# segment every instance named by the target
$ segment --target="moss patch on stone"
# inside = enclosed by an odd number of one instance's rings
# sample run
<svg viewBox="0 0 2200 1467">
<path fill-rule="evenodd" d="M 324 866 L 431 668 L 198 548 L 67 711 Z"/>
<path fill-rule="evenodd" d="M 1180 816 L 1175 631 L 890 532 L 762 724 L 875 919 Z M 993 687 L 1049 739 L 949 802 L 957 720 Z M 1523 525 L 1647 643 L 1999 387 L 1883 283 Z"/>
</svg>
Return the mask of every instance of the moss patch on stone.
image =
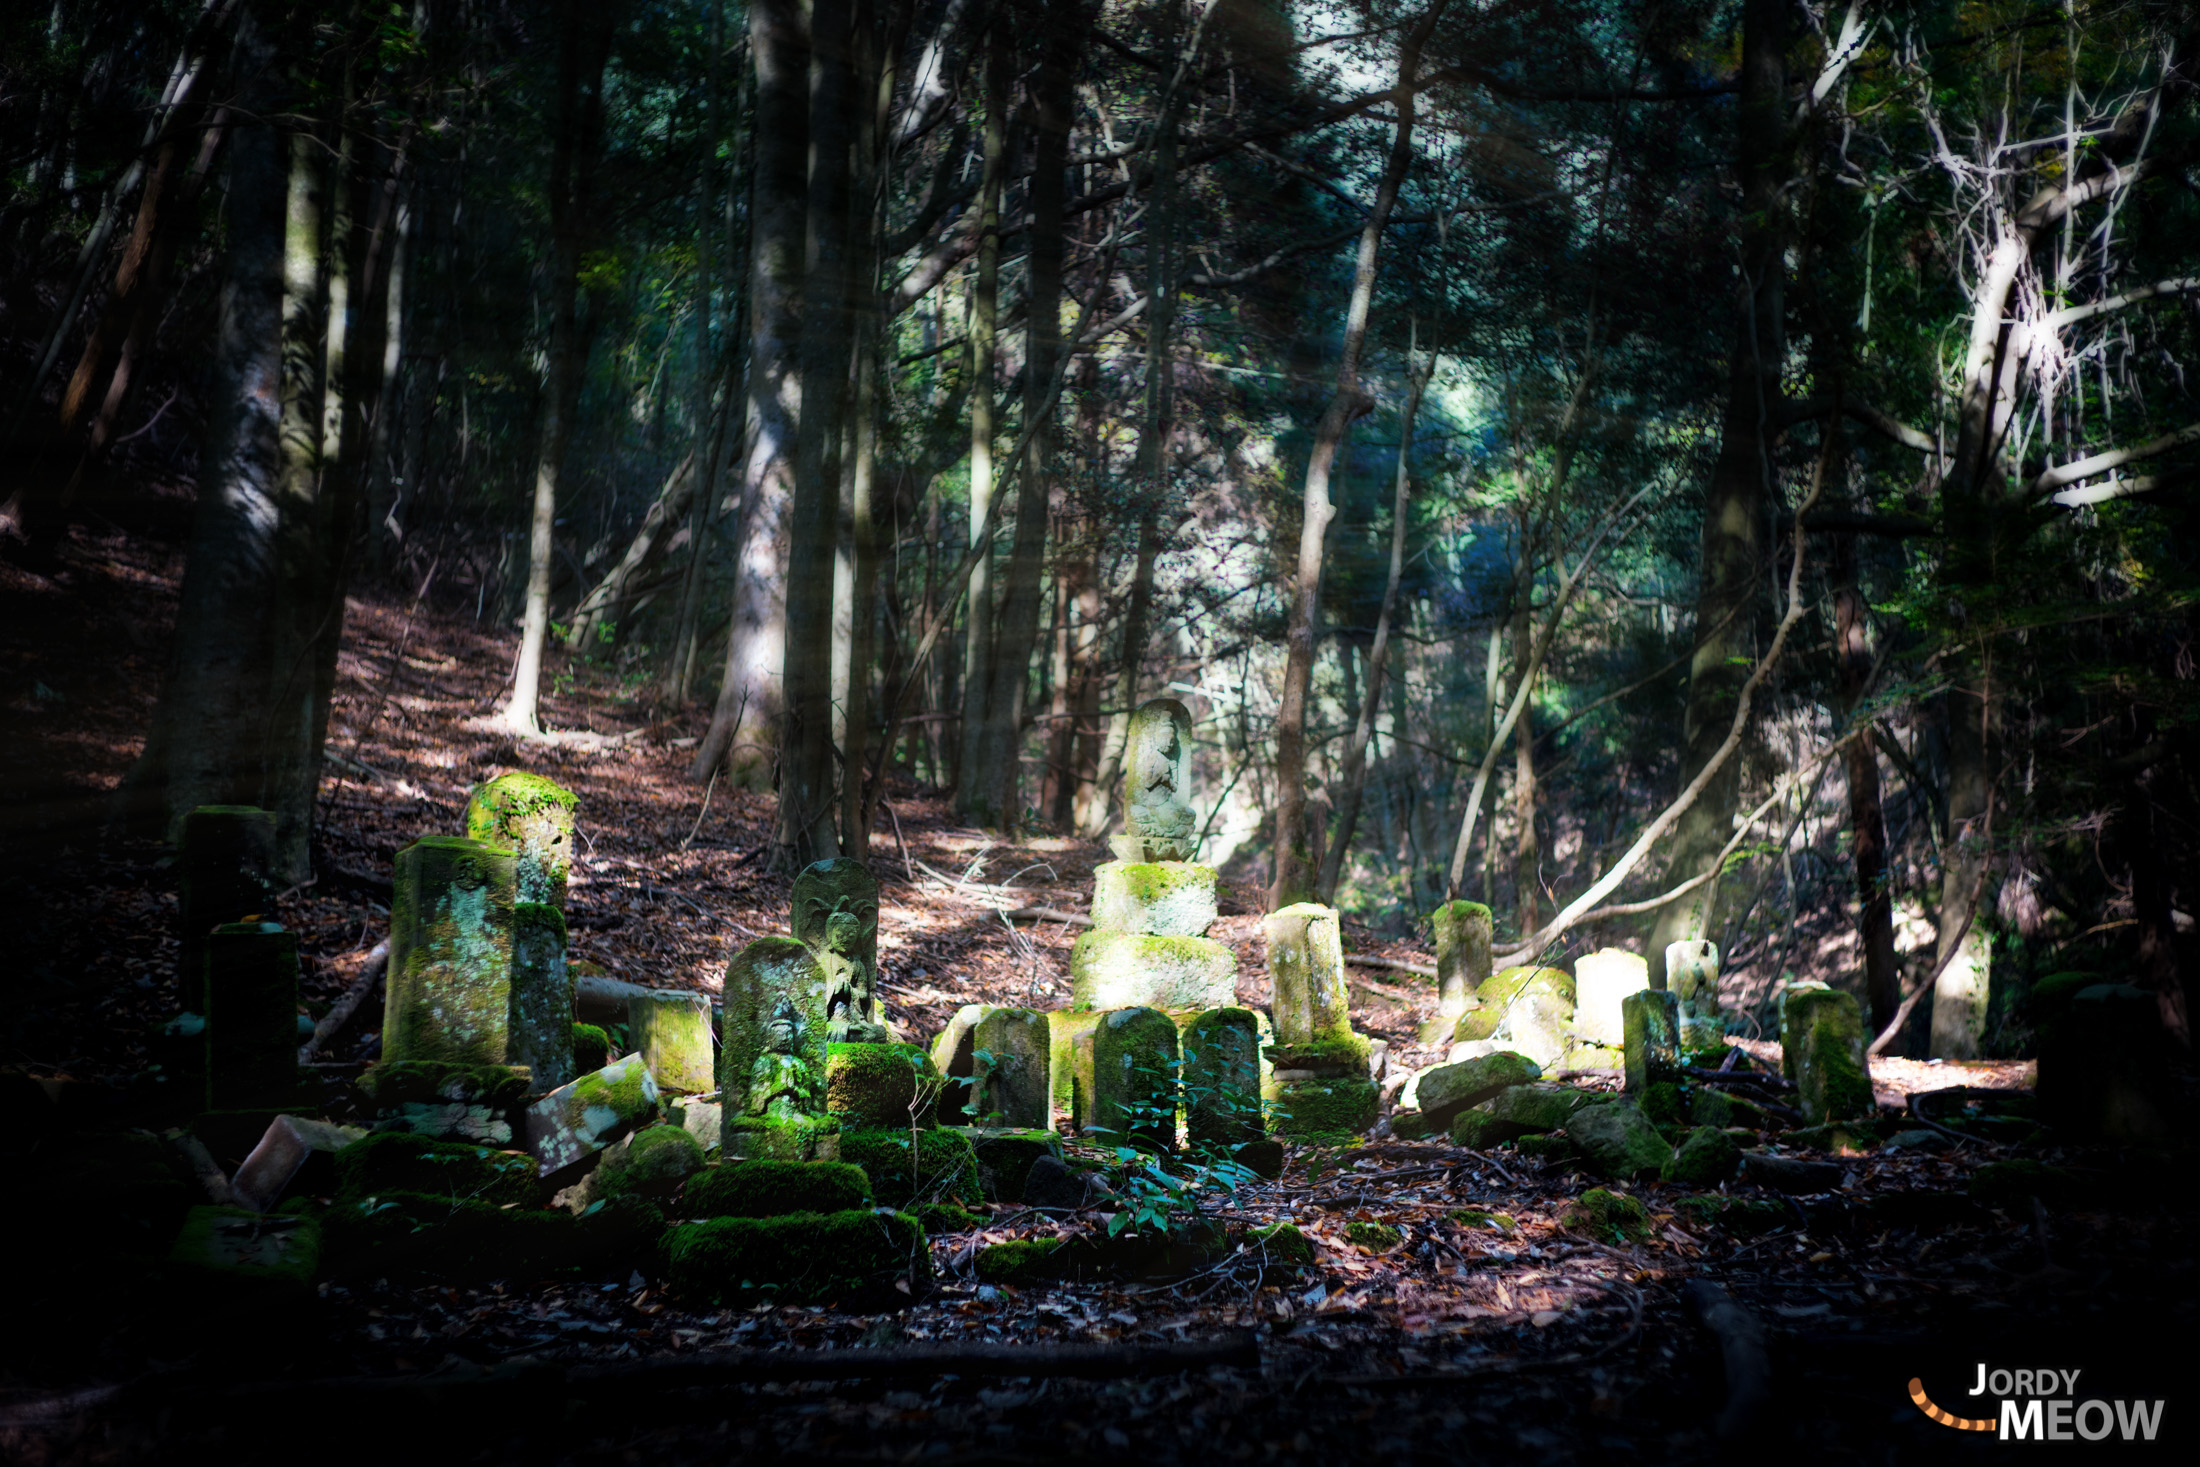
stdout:
<svg viewBox="0 0 2200 1467">
<path fill-rule="evenodd" d="M 1545 987 L 1571 1010 L 1576 992 L 1572 975 L 1560 969 L 1531 966 L 1515 966 L 1498 972 L 1482 982 L 1470 997 L 1468 1006 L 1454 1027 L 1451 1037 L 1455 1042 L 1485 1040 L 1493 1037 L 1524 989 L 1538 985 Z"/>
<path fill-rule="evenodd" d="M 677 1225 L 667 1233 L 663 1246 L 666 1280 L 673 1289 L 692 1298 L 720 1303 L 742 1303 L 765 1299 L 781 1303 L 832 1303 L 847 1307 L 923 1294 L 930 1282 L 930 1265 L 923 1226 L 907 1213 L 863 1210 L 759 1218 L 723 1217 Z M 897 1281 L 907 1285 L 907 1295 L 894 1288 Z"/>
<path fill-rule="evenodd" d="M 844 1042 L 826 1045 L 826 1108 L 849 1124 L 882 1126 L 909 1124 L 913 1109 L 920 1110 L 919 1124 L 931 1124 L 933 1105 L 944 1086 L 944 1078 L 921 1048 L 912 1045 Z"/>
<path fill-rule="evenodd" d="M 980 1249 L 973 1260 L 974 1271 L 981 1281 L 998 1285 L 1019 1285 L 1042 1280 L 1050 1276 L 1050 1257 L 1063 1245 L 1060 1238 L 1039 1238 L 1006 1241 L 990 1244 Z"/>
<path fill-rule="evenodd" d="M 1681 1087 L 1670 1081 L 1659 1081 L 1650 1085 L 1640 1099 L 1640 1107 L 1645 1116 L 1658 1123 L 1676 1122 L 1684 1118 L 1685 1108 Z"/>
<path fill-rule="evenodd" d="M 1461 1208 L 1449 1211 L 1446 1215 L 1452 1221 L 1471 1228 L 1486 1228 L 1502 1233 L 1509 1234 L 1516 1230 L 1517 1224 L 1512 1215 L 1478 1208 Z"/>
<path fill-rule="evenodd" d="M 1795 1046 L 1783 1055 L 1797 1084 L 1799 1103 L 1807 1121 L 1813 1124 L 1873 1115 L 1875 1105 L 1865 1052 L 1866 1039 L 1861 1006 L 1853 996 L 1829 988 L 1807 986 L 1790 991 L 1783 1005 L 1782 1044 Z"/>
<path fill-rule="evenodd" d="M 954 1203 L 935 1202 L 918 1204 L 911 1210 L 930 1235 L 940 1235 L 970 1231 L 987 1225 L 989 1219 Z"/>
<path fill-rule="evenodd" d="M 592 1024 L 574 1023 L 571 1027 L 574 1066 L 577 1073 L 591 1073 L 604 1067 L 609 1061 L 610 1044 L 608 1034 L 601 1028 Z"/>
<path fill-rule="evenodd" d="M 918 1130 L 914 1150 L 908 1129 L 867 1128 L 843 1131 L 839 1139 L 840 1160 L 863 1168 L 878 1204 L 899 1209 L 920 1201 L 952 1201 L 972 1203 L 982 1200 L 975 1150 L 967 1134 L 955 1129 Z"/>
<path fill-rule="evenodd" d="M 1364 1079 L 1336 1079 L 1272 1082 L 1270 1089 L 1270 1129 L 1277 1134 L 1308 1139 L 1337 1134 L 1355 1137 L 1373 1125 L 1379 1113 L 1380 1097 L 1374 1082 Z"/>
<path fill-rule="evenodd" d="M 343 1148 L 334 1156 L 339 1198 L 348 1202 L 386 1193 L 406 1193 L 495 1205 L 530 1204 L 534 1199 L 539 1178 L 535 1159 L 524 1154 L 405 1133 L 372 1134 Z"/>
<path fill-rule="evenodd" d="M 1262 1055 L 1276 1070 L 1310 1071 L 1323 1076 L 1366 1075 L 1371 1043 L 1365 1036 L 1354 1033 L 1349 1035 L 1294 1043 L 1279 1043 L 1263 1046 Z"/>
<path fill-rule="evenodd" d="M 1562 1210 L 1558 1218 L 1560 1226 L 1603 1240 L 1624 1244 L 1648 1239 L 1653 1230 L 1648 1211 L 1639 1200 L 1601 1188 L 1591 1188 Z"/>
<path fill-rule="evenodd" d="M 763 1217 L 805 1213 L 828 1213 L 869 1207 L 872 1203 L 871 1181 L 861 1167 L 845 1162 L 814 1162 L 759 1159 L 704 1168 L 689 1179 L 682 1193 L 681 1211 L 688 1217 Z"/>
<path fill-rule="evenodd" d="M 1699 1126 L 1687 1135 L 1661 1170 L 1661 1180 L 1693 1186 L 1714 1186 L 1731 1178 L 1739 1168 L 1740 1148 L 1723 1131 L 1709 1126 Z"/>
<path fill-rule="evenodd" d="M 1555 1163 L 1569 1162 L 1582 1157 L 1582 1149 L 1573 1138 L 1565 1134 L 1538 1133 L 1519 1136 L 1511 1143 L 1519 1154 L 1544 1162 Z"/>
<path fill-rule="evenodd" d="M 1365 1221 L 1353 1221 L 1346 1226 L 1346 1237 L 1349 1242 L 1376 1252 L 1385 1252 L 1399 1245 L 1403 1236 L 1398 1228 L 1384 1223 Z"/>
<path fill-rule="evenodd" d="M 640 1130 L 609 1151 L 595 1173 L 595 1196 L 606 1199 L 631 1194 L 662 1200 L 671 1198 L 686 1180 L 704 1167 L 705 1153 L 700 1143 L 680 1126 L 658 1125 Z"/>
<path fill-rule="evenodd" d="M 1265 1252 L 1274 1261 L 1301 1266 L 1313 1264 L 1315 1257 L 1314 1245 L 1294 1223 L 1279 1222 L 1248 1229 L 1244 1237 L 1248 1246 Z"/>
<path fill-rule="evenodd" d="M 478 1065 L 429 1060 L 383 1062 L 366 1071 L 356 1083 L 377 1105 L 385 1108 L 408 1103 L 424 1104 L 440 1101 L 505 1107 L 525 1097 L 531 1081 L 530 1073 L 516 1067 L 494 1064 Z"/>
<path fill-rule="evenodd" d="M 1600 1174 L 1617 1179 L 1657 1176 L 1673 1154 L 1672 1147 L 1641 1112 L 1631 1105 L 1583 1105 L 1567 1120 L 1566 1132 L 1581 1148 L 1586 1162 Z"/>
</svg>

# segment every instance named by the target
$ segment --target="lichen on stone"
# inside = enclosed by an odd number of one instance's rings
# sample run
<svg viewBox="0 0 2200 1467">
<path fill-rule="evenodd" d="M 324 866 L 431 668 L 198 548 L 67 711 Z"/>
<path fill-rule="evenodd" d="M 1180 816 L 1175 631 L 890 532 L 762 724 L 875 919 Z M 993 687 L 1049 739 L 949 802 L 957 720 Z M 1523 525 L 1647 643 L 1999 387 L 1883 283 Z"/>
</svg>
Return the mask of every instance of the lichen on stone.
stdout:
<svg viewBox="0 0 2200 1467">
<path fill-rule="evenodd" d="M 1640 1200 L 1602 1188 L 1591 1188 L 1562 1210 L 1558 1218 L 1560 1226 L 1611 1242 L 1624 1243 L 1642 1241 L 1650 1236 L 1654 1230 L 1647 1210 Z"/>
</svg>

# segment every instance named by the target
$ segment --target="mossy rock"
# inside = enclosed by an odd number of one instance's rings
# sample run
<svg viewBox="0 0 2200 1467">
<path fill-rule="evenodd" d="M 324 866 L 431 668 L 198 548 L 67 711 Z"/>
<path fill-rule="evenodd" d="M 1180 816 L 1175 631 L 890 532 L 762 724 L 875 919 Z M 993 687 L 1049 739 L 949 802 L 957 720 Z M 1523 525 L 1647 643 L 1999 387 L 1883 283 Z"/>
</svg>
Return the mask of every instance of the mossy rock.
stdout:
<svg viewBox="0 0 2200 1467">
<path fill-rule="evenodd" d="M 1671 1123 L 1681 1121 L 1686 1113 L 1683 1093 L 1680 1086 L 1670 1081 L 1660 1081 L 1650 1084 L 1640 1099 L 1640 1110 L 1655 1123 Z"/>
<path fill-rule="evenodd" d="M 1776 1231 L 1795 1222 L 1793 1211 L 1781 1203 L 1762 1199 L 1747 1199 L 1715 1194 L 1684 1196 L 1673 1205 L 1685 1223 L 1700 1227 L 1716 1227 L 1733 1234 L 1753 1236 Z"/>
<path fill-rule="evenodd" d="M 1716 1186 L 1734 1176 L 1740 1165 L 1740 1147 L 1722 1131 L 1708 1126 L 1700 1126 L 1688 1134 L 1661 1170 L 1661 1180 L 1693 1186 Z"/>
<path fill-rule="evenodd" d="M 1484 981 L 1469 999 L 1469 1006 L 1453 1027 L 1451 1038 L 1454 1043 L 1496 1040 L 1549 1068 L 1565 1054 L 1575 1011 L 1576 987 L 1572 974 L 1561 969 L 1518 965 L 1501 971 Z"/>
<path fill-rule="evenodd" d="M 1534 1083 L 1542 1078 L 1543 1070 L 1534 1060 L 1514 1052 L 1502 1051 L 1479 1058 L 1435 1066 L 1421 1071 L 1410 1084 L 1413 1105 L 1431 1120 L 1438 1127 L 1466 1108 L 1483 1103 L 1514 1086 Z"/>
<path fill-rule="evenodd" d="M 2066 1202 L 2081 1196 L 2082 1186 L 2076 1175 L 2065 1169 L 2029 1159 L 1988 1162 L 1972 1172 L 1967 1189 L 1971 1199 L 1984 1206 L 1999 1209 L 2025 1206 L 2035 1197 L 2044 1203 Z"/>
<path fill-rule="evenodd" d="M 335 1154 L 339 1200 L 353 1201 L 389 1193 L 406 1193 L 496 1205 L 529 1205 L 535 1200 L 539 1181 L 537 1163 L 527 1154 L 404 1133 L 379 1133 L 354 1142 Z"/>
<path fill-rule="evenodd" d="M 1040 1238 L 998 1242 L 981 1247 L 973 1260 L 974 1271 L 981 1281 L 997 1285 L 1021 1285 L 1048 1280 L 1054 1275 L 1050 1264 L 1052 1256 L 1063 1244 L 1060 1238 Z"/>
<path fill-rule="evenodd" d="M 1373 1125 L 1379 1114 L 1380 1094 L 1374 1082 L 1364 1079 L 1338 1078 L 1332 1079 L 1272 1082 L 1270 1089 L 1270 1129 L 1277 1134 L 1306 1140 L 1337 1134 L 1355 1138 Z"/>
<path fill-rule="evenodd" d="M 884 1043 L 835 1042 L 827 1045 L 825 1108 L 845 1124 L 906 1127 L 914 1114 L 918 1125 L 933 1125 L 937 1100 L 946 1081 L 921 1046 Z"/>
<path fill-rule="evenodd" d="M 1654 1230 L 1647 1210 L 1640 1200 L 1601 1188 L 1591 1188 L 1562 1210 L 1557 1220 L 1560 1226 L 1601 1239 L 1619 1243 L 1639 1242 L 1650 1237 Z"/>
<path fill-rule="evenodd" d="M 1355 1033 L 1348 1037 L 1319 1039 L 1295 1043 L 1275 1043 L 1262 1047 L 1262 1055 L 1275 1070 L 1311 1072 L 1321 1076 L 1366 1076 L 1371 1049 L 1370 1042 L 1366 1036 Z"/>
<path fill-rule="evenodd" d="M 1261 1251 L 1272 1261 L 1297 1266 L 1311 1265 L 1315 1259 L 1314 1245 L 1294 1223 L 1279 1222 L 1248 1229 L 1244 1236 L 1247 1247 Z"/>
<path fill-rule="evenodd" d="M 720 1152 L 728 1159 L 766 1159 L 790 1161 L 839 1161 L 840 1123 L 827 1117 L 798 1115 L 781 1117 L 736 1116 L 722 1121 L 720 1132 Z"/>
<path fill-rule="evenodd" d="M 830 1213 L 872 1206 L 871 1182 L 863 1169 L 850 1163 L 758 1159 L 707 1167 L 689 1178 L 682 1193 L 681 1209 L 686 1217 L 763 1217 L 805 1213 Z"/>
<path fill-rule="evenodd" d="M 1284 1143 L 1277 1138 L 1266 1137 L 1241 1143 L 1228 1149 L 1229 1159 L 1234 1160 L 1264 1179 L 1273 1180 L 1282 1176 L 1285 1163 Z"/>
<path fill-rule="evenodd" d="M 1470 1228 L 1485 1228 L 1509 1235 L 1518 1229 L 1516 1219 L 1510 1214 L 1477 1208 L 1462 1208 L 1449 1211 L 1446 1215 L 1451 1221 Z"/>
<path fill-rule="evenodd" d="M 540 775 L 514 771 L 496 777 L 472 791 L 462 817 L 467 838 L 512 849 L 519 855 L 519 900 L 562 907 L 566 895 L 578 799 L 571 791 Z"/>
<path fill-rule="evenodd" d="M 949 1128 L 917 1131 L 914 1149 L 908 1129 L 867 1128 L 842 1132 L 839 1140 L 840 1160 L 863 1168 L 879 1206 L 902 1209 L 914 1202 L 933 1201 L 979 1202 L 983 1199 L 974 1147 L 967 1133 Z"/>
<path fill-rule="evenodd" d="M 279 1293 L 303 1296 L 310 1290 L 320 1266 L 320 1224 L 310 1217 L 275 1218 L 242 1208 L 201 1206 L 191 1209 L 171 1252 L 170 1263 L 227 1292 Z"/>
<path fill-rule="evenodd" d="M 1398 1246 L 1404 1237 L 1401 1231 L 1394 1226 L 1377 1222 L 1355 1221 L 1348 1224 L 1345 1231 L 1349 1242 L 1376 1252 L 1386 1252 Z"/>
<path fill-rule="evenodd" d="M 575 1023 L 571 1026 L 574 1066 L 577 1073 L 584 1074 L 599 1070 L 610 1062 L 610 1040 L 605 1030 L 593 1024 Z"/>
<path fill-rule="evenodd" d="M 1606 1104 L 1581 1106 L 1567 1121 L 1566 1132 L 1581 1148 L 1587 1164 L 1602 1175 L 1620 1180 L 1657 1176 L 1673 1154 L 1673 1148 L 1639 1110 L 1630 1105 Z"/>
<path fill-rule="evenodd" d="M 1519 1136 L 1510 1143 L 1519 1154 L 1547 1163 L 1557 1164 L 1571 1162 L 1581 1158 L 1582 1150 L 1572 1137 L 1562 1133 L 1552 1134 L 1539 1133 Z"/>
<path fill-rule="evenodd" d="M 1541 1083 L 1510 1088 L 1475 1108 L 1495 1123 L 1484 1133 L 1491 1141 L 1509 1139 L 1520 1135 L 1553 1131 L 1562 1128 L 1588 1098 L 1589 1093 L 1565 1084 Z"/>
<path fill-rule="evenodd" d="M 1693 1087 L 1687 1115 L 1695 1125 L 1709 1125 L 1723 1129 L 1738 1126 L 1761 1131 L 1785 1124 L 1756 1102 L 1707 1085 Z"/>
<path fill-rule="evenodd" d="M 1391 1136 L 1398 1140 L 1411 1141 L 1430 1139 L 1445 1129 L 1436 1125 L 1423 1113 L 1416 1109 L 1393 1111 L 1390 1118 Z"/>
<path fill-rule="evenodd" d="M 678 1193 L 683 1182 L 704 1168 L 706 1157 L 702 1145 L 681 1127 L 660 1124 L 640 1130 L 608 1150 L 594 1174 L 594 1196 L 607 1199 L 625 1195 L 637 1195 L 663 1201 Z"/>
<path fill-rule="evenodd" d="M 1050 1130 L 1015 1128 L 974 1128 L 968 1131 L 979 1171 L 981 1190 L 987 1201 L 1012 1202 L 1020 1199 L 1030 1170 L 1041 1156 L 1061 1157 L 1060 1139 Z"/>
<path fill-rule="evenodd" d="M 957 1204 L 936 1202 L 917 1205 L 910 1210 L 931 1236 L 971 1231 L 987 1225 L 990 1219 Z"/>
<path fill-rule="evenodd" d="M 729 1304 L 758 1301 L 859 1307 L 921 1296 L 930 1287 L 930 1262 L 923 1225 L 907 1213 L 878 1210 L 847 1210 L 761 1218 L 723 1217 L 675 1225 L 662 1242 L 666 1282 L 676 1291 L 695 1300 Z"/>
<path fill-rule="evenodd" d="M 1790 991 L 1783 1003 L 1782 1042 L 1795 1048 L 1786 1054 L 1797 1088 L 1799 1107 L 1812 1125 L 1873 1115 L 1875 1104 L 1865 1050 L 1866 1038 L 1861 1006 L 1852 995 L 1827 988 L 1802 987 Z"/>
</svg>

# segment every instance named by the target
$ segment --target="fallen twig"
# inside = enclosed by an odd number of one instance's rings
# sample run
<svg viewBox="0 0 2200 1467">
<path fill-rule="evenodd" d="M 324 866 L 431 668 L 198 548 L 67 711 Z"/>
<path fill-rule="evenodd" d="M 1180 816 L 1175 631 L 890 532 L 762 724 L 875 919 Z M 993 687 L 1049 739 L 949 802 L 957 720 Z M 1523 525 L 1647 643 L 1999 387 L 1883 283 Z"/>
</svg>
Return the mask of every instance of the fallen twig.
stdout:
<svg viewBox="0 0 2200 1467">
<path fill-rule="evenodd" d="M 386 973 L 390 952 L 389 941 L 385 938 L 370 951 L 360 975 L 316 1025 L 312 1035 L 298 1050 L 298 1063 L 309 1063 L 324 1044 L 342 1030 L 371 995 Z"/>
<path fill-rule="evenodd" d="M 1753 1311 L 1734 1300 L 1720 1284 L 1699 1277 L 1682 1286 L 1682 1298 L 1692 1317 L 1720 1344 L 1727 1383 L 1727 1401 L 1715 1427 L 1720 1440 L 1732 1441 L 1748 1433 L 1770 1396 L 1770 1369 L 1762 1326 Z"/>
</svg>

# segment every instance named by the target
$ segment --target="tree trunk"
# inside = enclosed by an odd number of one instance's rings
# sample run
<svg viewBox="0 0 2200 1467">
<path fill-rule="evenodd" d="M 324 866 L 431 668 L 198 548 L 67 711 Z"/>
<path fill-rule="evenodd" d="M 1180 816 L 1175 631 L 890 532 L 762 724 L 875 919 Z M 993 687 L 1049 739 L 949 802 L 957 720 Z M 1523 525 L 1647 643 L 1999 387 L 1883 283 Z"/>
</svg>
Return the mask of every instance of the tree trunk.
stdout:
<svg viewBox="0 0 2200 1467">
<path fill-rule="evenodd" d="M 860 164 L 852 192 L 850 297 L 854 335 L 852 424 L 848 436 L 853 459 L 844 476 L 848 486 L 845 542 L 836 561 L 836 597 L 843 562 L 848 570 L 848 669 L 842 699 L 840 853 L 866 860 L 878 786 L 868 777 L 872 679 L 878 587 L 877 495 L 881 306 L 878 284 L 881 218 L 874 204 L 885 159 L 882 148 L 894 79 L 889 52 L 885 49 L 875 0 L 855 0 L 856 157 Z"/>
<path fill-rule="evenodd" d="M 1540 670 L 1532 664 L 1532 580 L 1523 580 L 1513 639 L 1516 658 L 1514 677 L 1516 690 L 1525 684 L 1531 688 L 1525 707 L 1513 728 L 1515 759 L 1513 792 L 1516 833 L 1514 863 L 1516 930 L 1522 933 L 1534 931 L 1540 919 L 1540 849 L 1536 822 L 1537 788 L 1533 750 L 1533 683 Z"/>
<path fill-rule="evenodd" d="M 1743 188 L 1742 293 L 1719 450 L 1706 491 L 1699 565 L 1694 648 L 1684 718 L 1681 786 L 1687 788 L 1724 740 L 1750 663 L 1768 550 L 1769 460 L 1777 430 L 1784 334 L 1783 232 L 1779 224 L 1787 169 L 1785 68 L 1786 12 L 1783 0 L 1746 0 L 1743 23 L 1743 54 L 1736 148 Z M 1741 760 L 1729 760 L 1681 819 L 1673 832 L 1669 869 L 1677 878 L 1697 875 L 1727 842 L 1740 793 Z M 1720 883 L 1716 878 L 1663 908 L 1653 924 L 1647 955 L 1653 988 L 1665 987 L 1664 950 L 1673 941 L 1702 938 L 1714 929 Z"/>
<path fill-rule="evenodd" d="M 1346 314 L 1335 392 L 1315 429 L 1303 489 L 1297 573 L 1289 614 L 1286 667 L 1275 729 L 1277 796 L 1273 876 L 1269 896 L 1271 911 L 1315 897 L 1316 877 L 1306 819 L 1306 728 L 1312 671 L 1318 638 L 1319 601 L 1328 526 L 1335 512 L 1328 493 L 1331 472 L 1350 424 L 1372 409 L 1373 401 L 1359 382 L 1359 371 L 1383 234 L 1413 156 L 1412 137 L 1416 111 L 1414 87 L 1421 47 L 1446 6 L 1437 0 L 1401 45 L 1396 131 L 1386 168 L 1360 239 L 1353 283 Z"/>
<path fill-rule="evenodd" d="M 567 0 L 561 53 L 559 119 L 553 151 L 550 191 L 553 266 L 549 283 L 551 324 L 543 413 L 539 431 L 529 545 L 529 569 L 522 620 L 522 641 L 502 722 L 516 734 L 533 737 L 541 732 L 538 704 L 543 656 L 547 640 L 557 498 L 586 353 L 578 323 L 579 279 L 584 242 L 591 231 L 591 183 L 604 120 L 603 82 L 616 6 L 604 0 L 585 15 L 581 0 Z"/>
<path fill-rule="evenodd" d="M 573 612 L 566 639 L 568 646 L 578 648 L 592 645 L 606 621 L 616 621 L 634 597 L 633 589 L 644 571 L 658 558 L 671 529 L 687 516 L 696 493 L 698 453 L 707 448 L 707 442 L 694 445 L 671 472 L 643 517 L 621 558 L 581 600 Z"/>
<path fill-rule="evenodd" d="M 996 16 L 988 37 L 985 71 L 985 114 L 979 240 L 967 327 L 972 385 L 969 490 L 969 531 L 975 546 L 990 513 L 994 484 L 993 458 L 995 373 L 1001 219 L 1000 203 L 1006 159 L 1006 115 L 1013 56 L 1006 16 Z M 985 740 L 987 705 L 993 690 L 993 601 L 990 578 L 992 555 L 982 554 L 971 574 L 966 595 L 962 707 L 955 811 L 985 825 L 1002 817 L 991 801 L 995 785 L 988 768 Z"/>
<path fill-rule="evenodd" d="M 730 376 L 722 399 L 714 406 L 714 391 L 721 375 L 714 345 L 715 294 L 719 284 L 715 245 L 726 221 L 715 215 L 717 151 L 723 137 L 721 64 L 725 47 L 724 0 L 711 0 L 705 87 L 705 137 L 697 187 L 696 392 L 694 409 L 696 470 L 700 486 L 688 509 L 689 549 L 671 640 L 666 682 L 667 698 L 676 707 L 684 707 L 689 698 L 694 670 L 706 543 L 716 515 L 724 435 L 734 396 Z"/>
<path fill-rule="evenodd" d="M 1384 686 L 1392 620 L 1396 612 L 1410 512 L 1410 458 L 1417 417 L 1425 388 L 1435 365 L 1417 370 L 1412 363 L 1413 347 L 1408 343 L 1408 398 L 1402 417 L 1399 453 L 1394 482 L 1393 530 L 1386 588 L 1367 661 L 1366 685 L 1360 712 L 1337 782 L 1337 823 L 1323 857 L 1317 900 L 1332 906 L 1353 837 L 1363 799 L 1368 751 Z"/>
<path fill-rule="evenodd" d="M 1886 832 L 1874 735 L 1867 725 L 1844 751 L 1852 831 L 1853 857 L 1859 901 L 1859 936 L 1864 958 L 1866 998 L 1875 1035 L 1890 1023 L 1900 1002 L 1900 977 L 1892 926 L 1892 903 Z M 1841 533 L 1832 537 L 1831 578 L 1833 582 L 1838 691 L 1845 718 L 1855 720 L 1867 691 L 1873 663 L 1868 637 L 1868 609 L 1858 582 L 1855 535 Z"/>
<path fill-rule="evenodd" d="M 737 786 L 760 788 L 773 782 L 787 692 L 781 680 L 787 649 L 787 584 L 797 431 L 803 385 L 800 366 L 809 119 L 808 38 L 801 0 L 749 0 L 749 33 L 754 85 L 749 311 L 748 420 L 740 490 L 731 624 L 724 672 L 711 723 L 688 773 L 702 783 L 723 763 Z"/>
</svg>

